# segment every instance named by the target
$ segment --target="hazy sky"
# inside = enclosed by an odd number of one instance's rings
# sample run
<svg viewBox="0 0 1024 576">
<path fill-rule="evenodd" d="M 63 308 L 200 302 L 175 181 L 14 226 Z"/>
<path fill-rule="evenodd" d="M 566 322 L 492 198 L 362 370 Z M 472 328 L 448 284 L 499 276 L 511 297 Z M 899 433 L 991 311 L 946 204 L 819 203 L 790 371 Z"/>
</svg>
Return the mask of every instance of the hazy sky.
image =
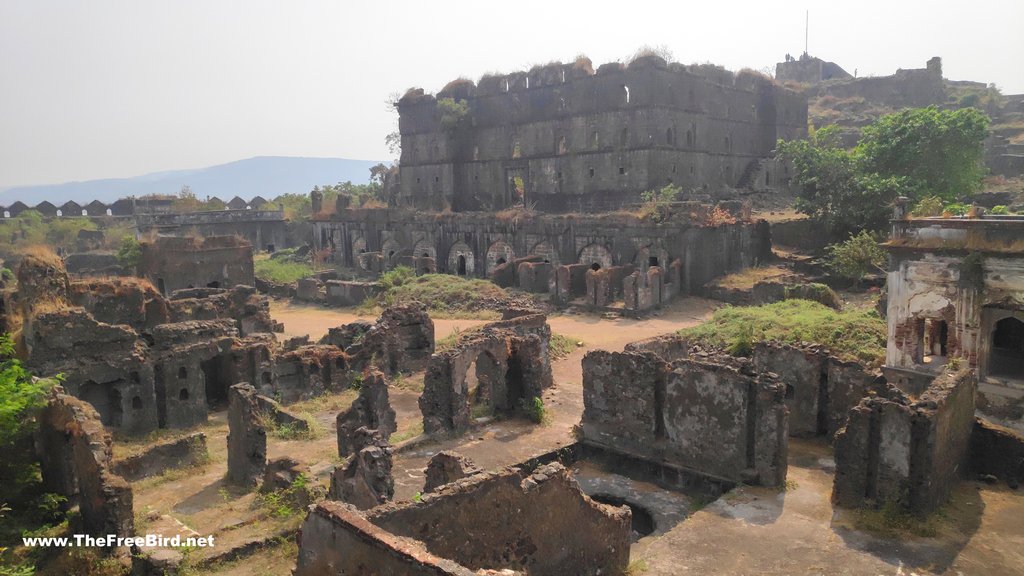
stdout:
<svg viewBox="0 0 1024 576">
<path fill-rule="evenodd" d="M 929 56 L 942 56 L 946 78 L 993 82 L 1006 93 L 1024 93 L 1024 1 L 881 1 L 577 2 L 568 0 L 357 2 L 345 0 L 123 0 L 0 0 L 0 187 L 137 175 L 158 170 L 199 167 L 260 155 L 308 156 L 387 159 L 384 136 L 393 129 L 395 117 L 385 104 L 389 94 L 417 85 L 434 92 L 458 75 L 478 79 L 484 72 L 508 72 L 555 60 L 568 61 L 583 52 L 597 64 L 626 59 L 640 46 L 666 46 L 681 63 L 710 61 L 732 69 L 773 67 L 787 52 L 797 56 L 804 50 L 804 9 L 810 9 L 810 52 L 862 75 L 887 75 L 896 69 L 922 67 Z"/>
</svg>

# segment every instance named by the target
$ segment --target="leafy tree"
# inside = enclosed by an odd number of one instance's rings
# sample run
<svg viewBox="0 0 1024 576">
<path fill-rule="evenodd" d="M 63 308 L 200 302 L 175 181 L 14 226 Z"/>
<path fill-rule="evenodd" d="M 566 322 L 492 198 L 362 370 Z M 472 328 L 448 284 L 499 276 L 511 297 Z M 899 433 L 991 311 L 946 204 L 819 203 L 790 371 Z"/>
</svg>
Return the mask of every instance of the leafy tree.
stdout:
<svg viewBox="0 0 1024 576">
<path fill-rule="evenodd" d="M 675 202 L 682 192 L 681 187 L 671 184 L 669 184 L 657 190 L 649 190 L 641 193 L 641 200 L 643 201 L 642 212 L 644 216 L 649 216 L 656 221 L 666 219 L 669 215 L 669 207 L 671 203 Z"/>
<path fill-rule="evenodd" d="M 892 202 L 897 196 L 911 193 L 912 186 L 906 179 L 863 173 L 857 152 L 845 149 L 841 146 L 838 127 L 831 126 L 809 133 L 809 139 L 778 143 L 777 153 L 780 158 L 792 163 L 794 170 L 793 183 L 798 189 L 796 209 L 822 222 L 835 235 L 846 235 L 866 229 L 879 229 L 886 224 Z"/>
<path fill-rule="evenodd" d="M 837 126 L 812 131 L 807 140 L 778 143 L 777 154 L 781 159 L 791 162 L 795 170 L 793 182 L 798 189 L 797 209 L 824 223 L 832 234 L 843 235 L 884 228 L 892 202 L 899 196 L 921 199 L 932 194 L 948 201 L 977 190 L 985 170 L 982 164 L 982 143 L 988 132 L 988 117 L 973 107 L 949 112 L 931 107 L 907 110 L 884 116 L 864 129 L 862 141 L 850 151 L 842 147 Z"/>
<path fill-rule="evenodd" d="M 13 499 L 6 504 L 16 506 L 24 490 L 38 480 L 38 467 L 34 459 L 33 436 L 37 423 L 35 418 L 38 410 L 43 406 L 45 393 L 56 381 L 45 379 L 34 379 L 14 356 L 14 345 L 9 335 L 3 333 L 0 337 L 0 451 L 4 456 L 0 461 L 0 486 L 4 487 L 5 496 Z"/>
<path fill-rule="evenodd" d="M 371 182 L 383 186 L 386 174 L 389 170 L 389 167 L 382 163 L 378 163 L 377 165 L 373 166 L 369 169 L 371 174 Z"/>
<path fill-rule="evenodd" d="M 120 265 L 131 270 L 136 270 L 141 258 L 141 248 L 140 244 L 133 235 L 125 235 L 123 238 L 117 254 L 117 258 Z"/>
<path fill-rule="evenodd" d="M 874 236 L 866 231 L 862 231 L 858 235 L 850 236 L 848 240 L 827 247 L 827 266 L 840 276 L 851 279 L 857 284 L 869 273 L 875 271 L 885 271 L 883 267 L 887 260 L 887 255 Z"/>
<path fill-rule="evenodd" d="M 97 230 L 97 225 L 91 220 L 87 218 L 59 218 L 51 221 L 48 226 L 45 235 L 47 243 L 56 246 L 71 246 L 77 241 L 77 237 L 80 230 L 88 230 L 92 231 Z"/>
<path fill-rule="evenodd" d="M 863 130 L 863 137 L 855 151 L 863 160 L 863 172 L 906 177 L 917 184 L 920 189 L 952 201 L 979 189 L 985 170 L 983 163 L 983 141 L 988 135 L 989 118 L 982 112 L 972 107 L 955 110 L 939 110 L 935 105 L 926 108 L 908 109 L 884 116 Z"/>
<path fill-rule="evenodd" d="M 176 211 L 183 212 L 194 212 L 199 210 L 201 202 L 198 199 L 196 195 L 189 186 L 186 185 L 181 188 L 177 197 L 173 203 L 173 207 Z"/>
</svg>

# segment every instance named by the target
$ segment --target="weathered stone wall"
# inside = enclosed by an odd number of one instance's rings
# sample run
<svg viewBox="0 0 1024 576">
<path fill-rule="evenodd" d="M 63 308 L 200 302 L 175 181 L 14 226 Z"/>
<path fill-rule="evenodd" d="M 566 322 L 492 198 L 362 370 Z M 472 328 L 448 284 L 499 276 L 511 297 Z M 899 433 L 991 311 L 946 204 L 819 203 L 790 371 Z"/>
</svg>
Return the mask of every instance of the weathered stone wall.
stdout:
<svg viewBox="0 0 1024 576">
<path fill-rule="evenodd" d="M 394 534 L 419 540 L 435 555 L 451 559 L 471 569 L 512 569 L 538 575 L 583 574 L 620 574 L 628 564 L 631 527 L 629 509 L 601 505 L 585 496 L 567 470 L 556 462 L 539 468 L 531 474 L 514 468 L 470 477 L 442 487 L 436 492 L 424 494 L 420 502 L 391 504 L 373 509 L 366 514 L 370 522 Z"/>
<path fill-rule="evenodd" d="M 350 370 L 349 359 L 343 350 L 331 345 L 306 345 L 279 355 L 276 359 L 274 380 L 272 386 L 260 385 L 260 393 L 277 398 L 285 404 L 321 395 L 328 391 L 341 391 L 348 387 L 352 375 Z"/>
<path fill-rule="evenodd" d="M 911 399 L 893 387 L 884 394 L 865 398 L 851 411 L 846 425 L 836 436 L 836 471 L 832 499 L 835 504 L 846 507 L 879 506 L 891 501 L 915 514 L 923 516 L 935 511 L 947 500 L 954 485 L 968 470 L 970 444 L 974 421 L 975 374 L 969 371 L 941 375 L 918 399 Z"/>
<path fill-rule="evenodd" d="M 514 219 L 498 219 L 486 214 L 427 214 L 391 209 L 368 209 L 348 210 L 314 221 L 316 249 L 332 249 L 336 263 L 357 268 L 359 249 L 380 250 L 385 245 L 398 256 L 426 254 L 436 260 L 438 272 L 458 274 L 458 255 L 466 260 L 465 275 L 486 278 L 493 268 L 488 268 L 488 254 L 494 255 L 499 248 L 512 255 L 509 261 L 537 255 L 557 266 L 585 264 L 585 268 L 597 263 L 603 268 L 631 265 L 644 270 L 656 257 L 658 266 L 666 266 L 678 259 L 680 263 L 678 294 L 693 294 L 713 278 L 768 260 L 770 256 L 770 231 L 767 224 L 744 221 L 712 228 L 690 218 L 689 213 L 706 207 L 681 208 L 678 215 L 664 222 L 654 223 L 629 215 L 581 216 L 529 215 Z M 584 271 L 580 270 L 562 278 L 556 270 L 557 294 L 585 294 Z M 621 291 L 621 279 L 613 289 Z"/>
<path fill-rule="evenodd" d="M 252 286 L 255 280 L 253 262 L 253 247 L 248 241 L 232 236 L 212 236 L 206 238 L 184 237 L 159 237 L 153 242 L 142 242 L 138 272 L 153 283 L 162 294 L 169 294 L 178 289 L 200 287 L 230 287 L 238 285 Z"/>
<path fill-rule="evenodd" d="M 300 531 L 298 560 L 294 572 L 295 576 L 320 576 L 324 574 L 348 574 L 359 575 L 380 574 L 399 574 L 411 576 L 475 576 L 477 572 L 431 554 L 421 542 L 392 534 L 370 522 L 354 508 L 341 502 L 324 501 L 317 504 L 308 515 Z"/>
<path fill-rule="evenodd" d="M 425 481 L 423 493 L 431 492 L 443 485 L 483 472 L 468 458 L 454 451 L 443 451 L 437 453 L 431 458 L 425 471 Z"/>
<path fill-rule="evenodd" d="M 373 282 L 341 281 L 339 280 L 328 280 L 326 283 L 326 300 L 328 305 L 344 307 L 357 305 L 362 303 L 368 298 L 374 297 L 380 293 L 381 289 L 377 283 Z"/>
<path fill-rule="evenodd" d="M 986 414 L 1018 429 L 1024 428 L 1018 408 L 1024 399 L 1020 384 L 1024 381 L 1016 368 L 1000 369 L 994 345 L 999 322 L 1021 325 L 1024 321 L 1024 262 L 1015 247 L 1024 229 L 1024 220 L 1012 217 L 961 220 L 925 219 L 898 220 L 894 222 L 893 239 L 888 244 L 891 257 L 887 285 L 887 303 L 888 343 L 885 362 L 888 367 L 933 375 L 941 371 L 950 358 L 962 358 L 964 363 L 978 371 L 980 399 L 979 406 Z M 1024 349 L 1019 344 L 1015 354 L 1017 367 L 1024 365 Z"/>
<path fill-rule="evenodd" d="M 357 439 L 357 430 L 364 427 L 379 434 L 386 441 L 397 429 L 396 414 L 389 402 L 388 384 L 380 372 L 370 372 L 362 376 L 358 396 L 349 409 L 338 414 L 336 424 L 339 456 L 344 458 L 359 451 L 362 447 Z"/>
<path fill-rule="evenodd" d="M 432 355 L 426 370 L 423 393 L 418 402 L 424 418 L 424 431 L 429 434 L 466 430 L 471 420 L 471 400 L 467 377 L 470 366 L 476 362 L 476 375 L 479 382 L 478 397 L 486 399 L 493 411 L 511 413 L 541 394 L 552 382 L 550 362 L 550 330 L 544 315 L 534 314 L 487 324 L 478 331 L 465 334 L 451 349 Z"/>
<path fill-rule="evenodd" d="M 37 453 L 40 459 L 44 485 L 50 490 L 78 503 L 84 532 L 94 536 L 132 536 L 134 531 L 133 499 L 131 487 L 125 480 L 111 471 L 112 439 L 104 428 L 97 412 L 87 403 L 68 395 L 58 386 L 51 391 L 49 398 L 39 417 L 39 429 L 37 435 Z"/>
<path fill-rule="evenodd" d="M 171 321 L 171 314 L 167 300 L 148 281 L 134 278 L 104 278 L 71 282 L 69 288 L 69 299 L 74 305 L 84 307 L 96 320 L 109 324 L 127 324 L 137 331 L 144 331 Z"/>
<path fill-rule="evenodd" d="M 263 477 L 267 462 L 267 446 L 266 431 L 260 419 L 260 410 L 255 389 L 249 384 L 244 383 L 231 386 L 228 413 L 229 434 L 227 438 L 228 450 L 228 463 L 227 480 L 248 488 L 255 487 Z"/>
<path fill-rule="evenodd" d="M 796 139 L 806 134 L 806 98 L 774 84 L 769 78 L 741 72 L 738 76 L 716 67 L 690 67 L 648 56 L 625 66 L 609 63 L 592 72 L 589 61 L 580 66 L 555 64 L 507 76 L 481 78 L 479 85 L 460 80 L 434 96 L 413 89 L 398 102 L 402 149 L 397 203 L 436 210 L 448 207 L 456 211 L 498 210 L 522 200 L 548 212 L 608 210 L 636 201 L 640 192 L 673 183 L 688 189 L 748 186 L 745 176 L 751 165 L 770 156 L 777 139 Z M 446 97 L 466 100 L 469 116 L 455 129 L 443 126 L 437 100 Z"/>
<path fill-rule="evenodd" d="M 259 210 L 254 207 L 250 209 L 213 211 L 178 214 L 168 214 L 136 215 L 136 224 L 141 235 L 153 230 L 164 236 L 186 236 L 197 233 L 205 237 L 222 235 L 242 237 L 257 250 L 279 250 L 293 245 L 283 210 Z"/>
<path fill-rule="evenodd" d="M 726 358 L 679 359 L 669 363 L 652 353 L 592 351 L 583 358 L 584 412 L 582 421 L 584 440 L 605 448 L 682 466 L 705 475 L 730 481 L 778 485 L 785 482 L 788 412 L 784 403 L 785 386 L 768 375 L 758 376 L 750 363 Z"/>
<path fill-rule="evenodd" d="M 1001 427 L 981 419 L 977 419 L 972 433 L 970 450 L 972 471 L 978 474 L 991 474 L 1004 481 L 1012 488 L 1016 489 L 1024 479 L 1024 436 L 1010 429 Z"/>
</svg>

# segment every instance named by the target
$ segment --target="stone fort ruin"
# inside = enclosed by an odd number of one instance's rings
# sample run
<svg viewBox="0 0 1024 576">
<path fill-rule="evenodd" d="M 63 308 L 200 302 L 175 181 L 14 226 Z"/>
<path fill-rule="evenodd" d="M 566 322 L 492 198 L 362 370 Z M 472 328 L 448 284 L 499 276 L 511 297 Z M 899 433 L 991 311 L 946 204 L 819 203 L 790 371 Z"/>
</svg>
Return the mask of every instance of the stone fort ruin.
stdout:
<svg viewBox="0 0 1024 576">
<path fill-rule="evenodd" d="M 686 189 L 767 188 L 784 183 L 787 175 L 769 159 L 778 139 L 791 140 L 807 134 L 807 99 L 774 83 L 771 79 L 749 71 L 735 74 L 713 66 L 687 66 L 650 55 L 634 59 L 628 66 L 611 62 L 594 70 L 586 57 L 569 64 L 551 64 L 504 76 L 484 76 L 478 84 L 461 78 L 450 83 L 435 96 L 418 89 L 409 90 L 397 103 L 402 148 L 396 204 L 426 209 L 463 211 L 498 210 L 523 202 L 546 212 L 613 210 L 638 201 L 638 193 L 674 184 Z"/>
</svg>

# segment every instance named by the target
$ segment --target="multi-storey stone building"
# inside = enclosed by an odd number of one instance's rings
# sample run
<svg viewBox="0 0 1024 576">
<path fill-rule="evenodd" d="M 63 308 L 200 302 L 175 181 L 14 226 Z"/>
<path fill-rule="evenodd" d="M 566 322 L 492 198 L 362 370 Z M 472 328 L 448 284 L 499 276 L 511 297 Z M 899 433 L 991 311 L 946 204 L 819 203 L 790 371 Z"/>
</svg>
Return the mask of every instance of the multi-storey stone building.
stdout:
<svg viewBox="0 0 1024 576">
<path fill-rule="evenodd" d="M 732 73 L 717 67 L 670 64 L 655 55 L 635 59 L 627 66 L 617 63 L 604 64 L 595 71 L 585 57 L 571 64 L 552 64 L 505 76 L 485 76 L 477 83 L 462 79 L 451 82 L 435 96 L 414 88 L 398 101 L 402 149 L 397 204 L 437 210 L 449 208 L 455 211 L 496 210 L 522 202 L 543 211 L 604 211 L 639 202 L 640 192 L 674 184 L 688 190 L 701 189 L 713 193 L 724 188 L 770 188 L 788 181 L 785 169 L 769 159 L 778 139 L 803 138 L 807 125 L 807 99 L 754 72 Z"/>
</svg>

